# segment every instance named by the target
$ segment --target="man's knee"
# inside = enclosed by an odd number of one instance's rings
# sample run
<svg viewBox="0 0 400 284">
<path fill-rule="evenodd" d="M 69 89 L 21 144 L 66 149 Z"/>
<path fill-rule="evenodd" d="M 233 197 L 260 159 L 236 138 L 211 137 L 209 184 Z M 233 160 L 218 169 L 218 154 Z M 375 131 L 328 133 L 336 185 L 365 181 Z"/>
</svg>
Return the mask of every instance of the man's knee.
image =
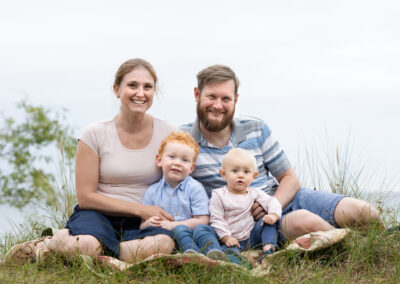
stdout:
<svg viewBox="0 0 400 284">
<path fill-rule="evenodd" d="M 309 211 L 304 209 L 300 209 L 292 212 L 286 215 L 281 224 L 280 229 L 285 236 L 287 238 L 291 240 L 297 238 L 297 237 L 311 232 L 320 231 L 326 231 L 335 228 L 326 221 L 319 216 Z"/>
<path fill-rule="evenodd" d="M 346 197 L 340 200 L 335 210 L 334 215 L 335 220 L 336 224 L 341 227 L 350 226 L 363 226 L 367 224 L 375 222 L 380 223 L 381 221 L 378 210 L 374 208 L 371 204 L 365 201 L 349 197 Z"/>
</svg>

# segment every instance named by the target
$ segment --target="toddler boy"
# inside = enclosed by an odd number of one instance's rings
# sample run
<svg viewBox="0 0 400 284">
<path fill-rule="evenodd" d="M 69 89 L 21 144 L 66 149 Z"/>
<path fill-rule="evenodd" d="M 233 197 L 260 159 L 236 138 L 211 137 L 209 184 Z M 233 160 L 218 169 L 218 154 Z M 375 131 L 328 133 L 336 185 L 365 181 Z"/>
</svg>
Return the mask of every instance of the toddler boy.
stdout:
<svg viewBox="0 0 400 284">
<path fill-rule="evenodd" d="M 159 149 L 156 159 L 157 166 L 161 168 L 163 173 L 162 179 L 158 182 L 150 186 L 146 191 L 142 201 L 143 205 L 154 205 L 160 207 L 174 217 L 174 221 L 161 220 L 159 216 L 154 216 L 143 222 L 140 228 L 143 229 L 151 226 L 164 228 L 173 232 L 174 238 L 183 252 L 201 252 L 212 259 L 227 260 L 226 255 L 222 252 L 214 230 L 208 225 L 209 221 L 209 200 L 204 188 L 200 183 L 193 179 L 190 175 L 195 168 L 195 162 L 200 149 L 191 135 L 185 132 L 173 132 L 163 140 Z"/>
</svg>

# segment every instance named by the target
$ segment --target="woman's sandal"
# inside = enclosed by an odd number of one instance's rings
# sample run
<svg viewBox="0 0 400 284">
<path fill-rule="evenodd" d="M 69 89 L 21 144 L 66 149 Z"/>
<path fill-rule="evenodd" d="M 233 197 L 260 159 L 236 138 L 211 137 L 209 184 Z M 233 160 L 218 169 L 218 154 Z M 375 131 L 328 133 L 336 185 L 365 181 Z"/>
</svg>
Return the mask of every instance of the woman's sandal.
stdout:
<svg viewBox="0 0 400 284">
<path fill-rule="evenodd" d="M 24 264 L 30 262 L 38 262 L 42 260 L 45 256 L 45 255 L 49 250 L 41 248 L 37 248 L 37 244 L 52 237 L 46 236 L 47 237 L 42 237 L 38 239 L 18 244 L 14 245 L 7 253 L 5 257 L 5 263 Z"/>
</svg>

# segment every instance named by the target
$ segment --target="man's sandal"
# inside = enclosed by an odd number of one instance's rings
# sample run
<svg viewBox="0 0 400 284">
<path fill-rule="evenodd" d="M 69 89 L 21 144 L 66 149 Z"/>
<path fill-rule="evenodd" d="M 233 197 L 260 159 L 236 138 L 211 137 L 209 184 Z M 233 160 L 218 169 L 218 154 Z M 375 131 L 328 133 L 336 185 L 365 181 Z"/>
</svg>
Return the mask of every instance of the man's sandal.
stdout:
<svg viewBox="0 0 400 284">
<path fill-rule="evenodd" d="M 24 264 L 30 262 L 37 262 L 41 261 L 49 250 L 37 247 L 37 244 L 52 237 L 46 236 L 47 237 L 42 237 L 38 239 L 18 244 L 14 245 L 7 253 L 5 257 L 5 263 Z"/>
</svg>

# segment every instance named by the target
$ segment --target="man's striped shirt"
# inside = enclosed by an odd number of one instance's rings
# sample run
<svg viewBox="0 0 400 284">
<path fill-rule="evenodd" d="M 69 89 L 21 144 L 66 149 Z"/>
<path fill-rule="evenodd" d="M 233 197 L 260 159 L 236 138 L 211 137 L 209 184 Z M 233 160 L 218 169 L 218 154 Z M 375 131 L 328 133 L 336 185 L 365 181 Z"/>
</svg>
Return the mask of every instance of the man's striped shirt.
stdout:
<svg viewBox="0 0 400 284">
<path fill-rule="evenodd" d="M 199 144 L 200 148 L 200 152 L 196 161 L 196 168 L 191 176 L 203 184 L 209 197 L 211 197 L 212 190 L 225 186 L 226 183 L 219 174 L 222 158 L 228 151 L 235 147 L 244 149 L 253 154 L 257 161 L 258 175 L 250 186 L 256 187 L 261 189 L 270 195 L 274 194 L 278 185 L 277 180 L 273 177 L 278 177 L 291 166 L 284 152 L 281 148 L 278 141 L 272 137 L 271 131 L 263 121 L 257 118 L 240 116 L 233 119 L 233 132 L 227 145 L 220 149 L 206 141 L 200 130 L 198 119 L 193 123 L 182 125 L 180 129 L 190 133 Z"/>
</svg>

